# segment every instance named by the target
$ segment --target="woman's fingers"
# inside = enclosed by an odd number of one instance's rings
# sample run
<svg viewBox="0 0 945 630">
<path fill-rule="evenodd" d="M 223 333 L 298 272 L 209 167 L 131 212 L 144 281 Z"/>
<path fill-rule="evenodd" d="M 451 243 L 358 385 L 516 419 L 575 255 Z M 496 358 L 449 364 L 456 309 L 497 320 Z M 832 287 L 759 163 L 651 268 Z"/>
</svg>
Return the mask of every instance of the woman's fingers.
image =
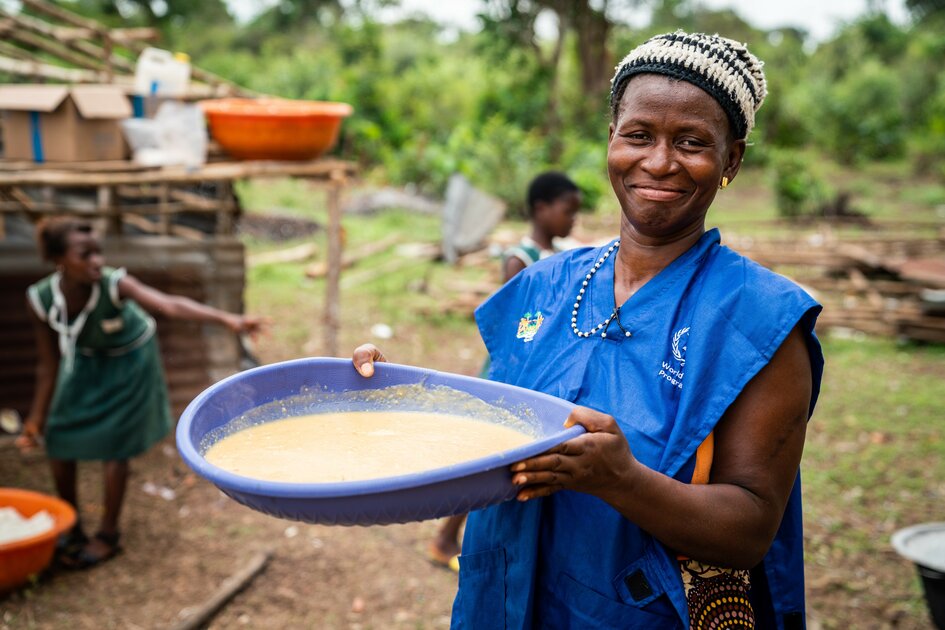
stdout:
<svg viewBox="0 0 945 630">
<path fill-rule="evenodd" d="M 387 358 L 383 354 L 377 347 L 369 343 L 358 346 L 354 351 L 352 355 L 352 361 L 357 371 L 364 377 L 371 377 L 374 373 L 374 362 L 387 362 Z"/>
<path fill-rule="evenodd" d="M 516 473 L 513 477 L 513 484 L 521 486 L 525 486 L 547 484 L 561 486 L 567 486 L 573 476 L 569 471 L 544 470 L 542 471 Z"/>
<path fill-rule="evenodd" d="M 511 465 L 512 480 L 515 485 L 523 487 L 517 498 L 524 500 L 548 495 L 561 489 L 575 490 L 594 494 L 606 486 L 618 472 L 624 470 L 632 459 L 625 437 L 613 418 L 587 408 L 576 408 L 568 420 L 586 427 L 588 432 L 571 439 L 539 455 Z"/>
<path fill-rule="evenodd" d="M 579 450 L 571 447 L 565 447 L 561 445 L 542 454 L 514 464 L 511 468 L 511 472 L 525 472 L 549 470 L 557 471 L 565 468 L 565 458 L 569 456 L 574 456 L 579 454 Z"/>
<path fill-rule="evenodd" d="M 583 426 L 587 432 L 591 433 L 602 432 L 614 432 L 619 431 L 616 422 L 613 417 L 599 412 L 587 407 L 578 406 L 574 408 L 566 420 L 564 426 L 566 429 L 577 425 Z"/>
<path fill-rule="evenodd" d="M 517 500 L 522 502 L 530 500 L 549 496 L 555 492 L 556 492 L 565 488 L 559 485 L 531 485 L 520 490 L 516 496 Z"/>
</svg>

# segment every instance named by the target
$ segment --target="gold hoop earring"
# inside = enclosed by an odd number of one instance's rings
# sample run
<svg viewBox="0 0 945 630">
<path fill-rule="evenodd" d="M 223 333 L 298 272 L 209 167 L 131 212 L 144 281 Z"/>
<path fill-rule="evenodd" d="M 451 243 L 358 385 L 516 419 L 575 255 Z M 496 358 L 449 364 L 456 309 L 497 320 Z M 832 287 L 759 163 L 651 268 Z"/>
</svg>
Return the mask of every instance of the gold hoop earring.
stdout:
<svg viewBox="0 0 945 630">
<path fill-rule="evenodd" d="M 719 187 L 720 189 L 724 189 L 728 186 L 729 182 L 729 178 L 723 176 Z"/>
</svg>

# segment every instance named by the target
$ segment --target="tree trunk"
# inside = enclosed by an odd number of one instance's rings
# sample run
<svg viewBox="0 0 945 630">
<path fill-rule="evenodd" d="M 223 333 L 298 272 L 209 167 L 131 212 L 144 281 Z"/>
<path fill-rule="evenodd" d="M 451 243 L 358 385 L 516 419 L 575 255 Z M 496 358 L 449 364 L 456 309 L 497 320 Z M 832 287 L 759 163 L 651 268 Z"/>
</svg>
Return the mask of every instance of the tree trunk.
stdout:
<svg viewBox="0 0 945 630">
<path fill-rule="evenodd" d="M 609 88 L 609 81 L 613 68 L 613 61 L 607 45 L 607 41 L 611 26 L 603 9 L 598 11 L 590 7 L 588 3 L 575 3 L 572 10 L 574 14 L 574 26 L 577 37 L 577 50 L 581 71 L 581 83 L 585 101 L 583 110 L 587 112 L 595 111 Z"/>
<path fill-rule="evenodd" d="M 559 131 L 561 127 L 561 118 L 559 110 L 558 85 L 560 59 L 567 33 L 565 23 L 558 14 L 558 34 L 552 56 L 548 63 L 551 70 L 551 79 L 552 83 L 549 92 L 549 98 L 547 114 L 545 122 L 545 134 L 550 140 L 548 147 L 549 153 L 548 157 L 551 164 L 557 164 L 560 160 L 563 149 L 562 137 Z"/>
</svg>

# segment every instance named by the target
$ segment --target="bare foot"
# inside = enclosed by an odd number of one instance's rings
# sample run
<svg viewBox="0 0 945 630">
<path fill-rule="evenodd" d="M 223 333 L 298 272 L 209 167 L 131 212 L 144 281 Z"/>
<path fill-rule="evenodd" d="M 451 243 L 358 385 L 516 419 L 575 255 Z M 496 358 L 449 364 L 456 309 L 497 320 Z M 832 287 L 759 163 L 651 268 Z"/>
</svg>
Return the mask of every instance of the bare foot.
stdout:
<svg viewBox="0 0 945 630">
<path fill-rule="evenodd" d="M 428 549 L 429 559 L 435 564 L 445 567 L 450 567 L 451 560 L 459 555 L 460 551 L 460 545 L 454 540 L 446 539 L 439 537 L 430 542 Z"/>
</svg>

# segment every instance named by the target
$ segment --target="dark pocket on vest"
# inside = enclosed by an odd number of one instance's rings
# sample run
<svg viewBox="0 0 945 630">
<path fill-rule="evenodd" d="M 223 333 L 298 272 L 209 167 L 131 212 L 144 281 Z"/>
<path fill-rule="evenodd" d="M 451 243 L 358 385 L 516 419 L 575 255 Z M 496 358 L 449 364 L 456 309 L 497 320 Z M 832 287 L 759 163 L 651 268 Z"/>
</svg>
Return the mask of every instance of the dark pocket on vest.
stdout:
<svg viewBox="0 0 945 630">
<path fill-rule="evenodd" d="M 611 599 L 580 583 L 569 575 L 561 573 L 553 592 L 545 595 L 558 600 L 549 607 L 559 609 L 557 613 L 543 614 L 543 622 L 547 623 L 549 628 L 566 628 L 570 630 L 607 628 L 616 630 L 621 629 L 674 630 L 682 627 L 677 616 L 664 616 Z"/>
<path fill-rule="evenodd" d="M 460 556 L 459 588 L 453 610 L 453 628 L 460 628 L 500 630 L 506 628 L 506 558 L 504 549 L 501 548 Z"/>
</svg>

